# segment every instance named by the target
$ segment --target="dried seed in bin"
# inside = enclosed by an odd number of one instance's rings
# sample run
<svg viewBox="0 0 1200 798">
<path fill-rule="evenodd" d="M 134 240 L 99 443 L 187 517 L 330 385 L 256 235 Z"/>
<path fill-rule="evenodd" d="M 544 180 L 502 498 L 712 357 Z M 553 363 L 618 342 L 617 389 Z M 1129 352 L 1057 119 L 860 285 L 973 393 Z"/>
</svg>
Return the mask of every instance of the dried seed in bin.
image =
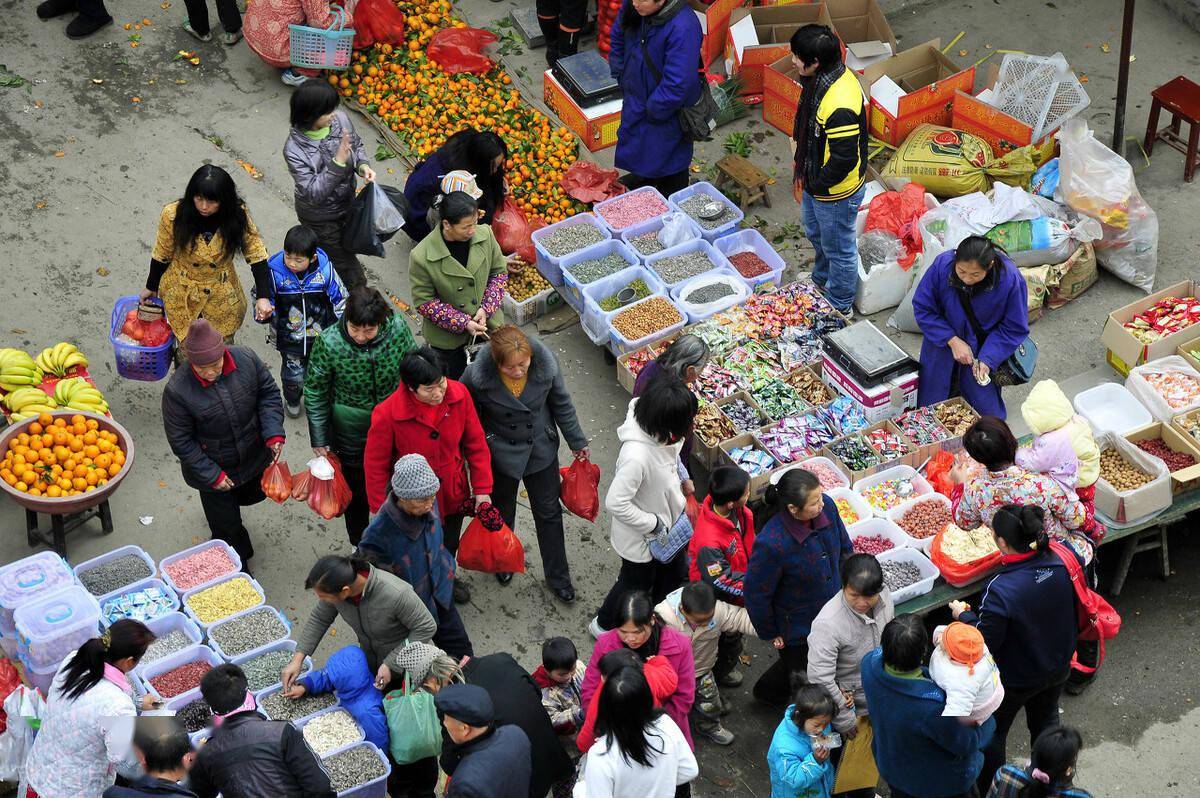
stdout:
<svg viewBox="0 0 1200 798">
<path fill-rule="evenodd" d="M 735 219 L 736 214 L 726 201 L 720 198 L 714 197 L 706 192 L 701 191 L 676 204 L 705 230 L 713 230 L 722 226 Z M 716 203 L 722 206 L 721 213 L 714 218 L 704 218 L 700 215 L 711 203 Z"/>
<path fill-rule="evenodd" d="M 886 560 L 879 563 L 883 571 L 885 587 L 891 592 L 895 592 L 921 581 L 921 571 L 915 564 L 893 560 Z"/>
<path fill-rule="evenodd" d="M 751 278 L 763 275 L 771 271 L 770 267 L 756 254 L 752 252 L 744 252 L 726 256 L 737 271 L 745 278 Z"/>
<path fill-rule="evenodd" d="M 725 282 L 716 282 L 691 291 L 685 298 L 686 302 L 696 305 L 703 305 L 716 302 L 735 293 L 734 288 Z"/>
<path fill-rule="evenodd" d="M 148 679 L 149 683 L 160 696 L 166 699 L 185 693 L 199 686 L 201 679 L 213 667 L 208 661 L 198 660 L 181 665 L 155 677 Z"/>
<path fill-rule="evenodd" d="M 1140 488 L 1153 481 L 1153 477 L 1134 465 L 1125 460 L 1115 449 L 1109 448 L 1101 452 L 1100 467 L 1100 477 L 1120 493 Z"/>
<path fill-rule="evenodd" d="M 190 596 L 185 602 L 202 624 L 210 624 L 261 603 L 261 597 L 247 577 L 240 576 L 202 590 Z"/>
<path fill-rule="evenodd" d="M 305 740 L 318 756 L 322 755 L 364 739 L 362 731 L 348 711 L 339 709 L 316 717 L 306 723 L 302 732 Z"/>
<path fill-rule="evenodd" d="M 194 733 L 206 728 L 211 724 L 213 712 L 208 703 L 201 698 L 194 700 L 176 711 L 176 718 L 188 733 Z"/>
<path fill-rule="evenodd" d="M 336 698 L 332 693 L 310 694 L 294 699 L 285 697 L 281 691 L 275 691 L 263 697 L 260 707 L 265 714 L 272 720 L 292 721 L 313 714 L 336 704 Z"/>
<path fill-rule="evenodd" d="M 651 192 L 632 192 L 621 197 L 613 199 L 604 207 L 595 211 L 614 229 L 624 229 L 667 213 L 670 209 L 665 203 Z"/>
<path fill-rule="evenodd" d="M 193 641 L 183 632 L 179 630 L 174 630 L 166 635 L 156 638 L 148 647 L 139 664 L 144 665 L 155 661 L 176 652 L 193 645 Z"/>
<path fill-rule="evenodd" d="M 263 607 L 239 617 L 214 625 L 209 631 L 209 635 L 227 656 L 235 657 L 259 647 L 287 637 L 290 631 L 270 607 Z"/>
<path fill-rule="evenodd" d="M 333 792 L 339 794 L 355 787 L 385 776 L 387 772 L 385 765 L 369 746 L 361 745 L 322 759 L 322 765 L 329 776 Z"/>
<path fill-rule="evenodd" d="M 612 320 L 612 327 L 629 342 L 648 337 L 654 333 L 683 322 L 683 318 L 672 303 L 660 296 L 647 299 L 617 314 Z"/>
<path fill-rule="evenodd" d="M 663 251 L 665 248 L 658 237 L 658 231 L 652 231 L 628 239 L 628 243 L 643 256 L 648 256 Z"/>
<path fill-rule="evenodd" d="M 1170 448 L 1162 438 L 1154 438 L 1136 441 L 1135 445 L 1144 451 L 1163 460 L 1170 472 L 1178 471 L 1196 465 L 1196 460 L 1194 456 L 1185 452 L 1179 452 Z"/>
<path fill-rule="evenodd" d="M 643 279 L 639 278 L 618 289 L 611 295 L 599 301 L 598 304 L 601 310 L 608 312 L 614 311 L 628 303 L 623 303 L 619 300 L 617 295 L 622 291 L 628 288 L 634 289 L 634 297 L 630 302 L 650 296 L 651 292 L 650 288 Z"/>
<path fill-rule="evenodd" d="M 649 265 L 667 285 L 672 285 L 705 273 L 716 268 L 716 264 L 701 250 L 665 257 Z"/>
<path fill-rule="evenodd" d="M 247 689 L 251 692 L 257 692 L 280 682 L 282 669 L 291 661 L 292 652 L 287 650 L 265 652 L 245 662 L 240 665 L 247 679 Z"/>
<path fill-rule="evenodd" d="M 195 553 L 164 566 L 163 570 L 180 591 L 185 591 L 216 578 L 237 570 L 234 563 L 224 548 L 219 546 L 214 546 Z"/>
<path fill-rule="evenodd" d="M 538 245 L 553 257 L 560 258 L 605 240 L 605 237 L 601 230 L 592 224 L 582 223 L 564 226 L 543 237 L 539 237 Z"/>
<path fill-rule="evenodd" d="M 92 596 L 101 596 L 151 576 L 153 572 L 143 559 L 134 554 L 127 554 L 79 573 L 79 581 Z"/>
<path fill-rule="evenodd" d="M 631 264 L 618 254 L 611 254 L 599 258 L 586 260 L 565 269 L 582 284 L 589 284 L 598 280 L 616 273 L 631 266 Z"/>
</svg>

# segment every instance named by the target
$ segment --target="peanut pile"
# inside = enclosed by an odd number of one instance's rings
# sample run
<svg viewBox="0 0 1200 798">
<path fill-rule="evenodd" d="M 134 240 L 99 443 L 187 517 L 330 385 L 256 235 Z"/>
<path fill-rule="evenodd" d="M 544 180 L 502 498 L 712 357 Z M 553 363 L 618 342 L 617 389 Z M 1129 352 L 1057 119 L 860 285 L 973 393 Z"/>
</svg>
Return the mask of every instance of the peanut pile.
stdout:
<svg viewBox="0 0 1200 798">
<path fill-rule="evenodd" d="M 1119 492 L 1130 491 L 1144 486 L 1152 481 L 1153 477 L 1127 461 L 1114 449 L 1105 449 L 1101 454 L 1100 467 L 1100 477 L 1108 483 Z"/>
<path fill-rule="evenodd" d="M 654 297 L 637 304 L 616 315 L 612 321 L 613 328 L 628 341 L 639 340 L 667 327 L 681 323 L 683 318 L 671 302 L 663 297 Z"/>
</svg>

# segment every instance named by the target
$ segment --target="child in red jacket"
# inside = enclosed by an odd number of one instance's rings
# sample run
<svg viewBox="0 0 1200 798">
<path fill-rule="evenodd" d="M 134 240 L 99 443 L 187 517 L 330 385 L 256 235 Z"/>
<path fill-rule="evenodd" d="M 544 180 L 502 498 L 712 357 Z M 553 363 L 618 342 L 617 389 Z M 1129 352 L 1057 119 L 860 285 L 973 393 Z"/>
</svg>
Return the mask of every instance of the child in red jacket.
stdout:
<svg viewBox="0 0 1200 798">
<path fill-rule="evenodd" d="M 635 667 L 643 672 L 650 688 L 655 706 L 661 706 L 663 700 L 675 693 L 678 683 L 678 676 L 667 658 L 662 656 L 651 656 L 644 663 L 633 650 L 622 647 L 609 652 L 600 658 L 599 665 L 602 689 L 604 679 L 623 667 Z M 587 753 L 596 740 L 594 732 L 601 689 L 597 688 L 587 708 L 585 716 L 576 739 L 576 743 L 581 752 Z"/>
</svg>

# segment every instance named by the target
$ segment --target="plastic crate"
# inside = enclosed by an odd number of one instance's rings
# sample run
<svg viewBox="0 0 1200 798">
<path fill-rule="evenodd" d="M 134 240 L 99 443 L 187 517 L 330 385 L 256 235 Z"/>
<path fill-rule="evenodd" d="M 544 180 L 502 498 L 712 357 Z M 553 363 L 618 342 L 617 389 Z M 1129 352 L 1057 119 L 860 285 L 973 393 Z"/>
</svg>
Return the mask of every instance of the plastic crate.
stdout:
<svg viewBox="0 0 1200 798">
<path fill-rule="evenodd" d="M 187 591 L 213 583 L 230 573 L 241 571 L 242 563 L 240 557 L 234 549 L 222 540 L 213 539 L 188 548 L 164 558 L 159 562 L 158 569 L 162 580 L 170 586 L 181 597 Z M 214 548 L 223 548 L 233 564 L 233 570 L 199 584 L 186 588 L 177 585 L 167 572 L 166 567 L 197 553 Z"/>
<path fill-rule="evenodd" d="M 631 226 L 619 234 L 618 238 L 626 243 L 635 253 L 643 263 L 653 255 L 644 255 L 632 244 L 632 239 L 651 232 L 657 233 L 664 225 L 667 215 L 665 215 Z M 690 234 L 690 239 L 702 239 L 702 231 L 687 214 L 682 214 L 686 224 L 686 228 Z"/>
<path fill-rule="evenodd" d="M 881 553 L 877 558 L 880 562 L 893 561 L 907 562 L 917 565 L 923 577 L 917 582 L 891 594 L 894 605 L 898 606 L 904 602 L 925 594 L 931 591 L 940 573 L 937 567 L 922 553 L 912 548 L 900 547 Z"/>
<path fill-rule="evenodd" d="M 199 627 L 183 613 L 177 611 L 151 620 L 145 624 L 158 638 L 164 637 L 175 631 L 181 631 L 195 646 L 202 643 L 204 636 Z M 143 657 L 139 664 L 139 668 L 157 660 L 147 660 Z"/>
<path fill-rule="evenodd" d="M 916 538 L 906 533 L 899 521 L 912 507 L 921 501 L 927 500 L 936 501 L 944 505 L 954 519 L 951 500 L 937 491 L 932 493 L 911 498 L 893 508 L 887 512 L 886 518 L 896 525 L 905 538 L 907 545 L 928 554 L 931 545 L 935 536 L 931 536 L 927 538 Z"/>
<path fill-rule="evenodd" d="M 0 630 L 6 638 L 15 638 L 14 614 L 17 608 L 50 592 L 56 592 L 75 583 L 75 577 L 70 567 L 63 558 L 53 552 L 42 551 L 0 568 Z"/>
<path fill-rule="evenodd" d="M 583 289 L 592 283 L 583 283 L 570 272 L 571 268 L 585 261 L 597 259 L 612 255 L 618 255 L 627 262 L 630 267 L 639 265 L 640 261 L 635 251 L 625 243 L 614 239 L 610 239 L 566 256 L 560 262 L 563 278 L 563 285 L 560 291 L 573 305 L 582 309 L 584 305 Z"/>
<path fill-rule="evenodd" d="M 539 271 L 556 288 L 562 286 L 564 281 L 561 269 L 561 261 L 573 253 L 559 257 L 550 255 L 539 242 L 560 228 L 581 224 L 588 224 L 598 229 L 602 234 L 605 241 L 611 239 L 611 234 L 606 226 L 590 213 L 581 213 L 554 224 L 549 225 L 531 233 L 531 238 L 537 254 L 536 265 Z"/>
<path fill-rule="evenodd" d="M 732 255 L 744 252 L 753 252 L 770 268 L 770 272 L 754 277 L 742 277 L 752 288 L 768 283 L 781 284 L 786 263 L 765 238 L 756 229 L 742 229 L 722 237 L 713 242 L 713 247 L 727 259 Z M 728 266 L 741 276 L 731 261 Z"/>
<path fill-rule="evenodd" d="M 865 500 L 864 490 L 889 480 L 900 479 L 911 479 L 915 495 L 925 495 L 933 492 L 933 488 L 923 476 L 910 466 L 904 465 L 898 465 L 883 470 L 859 480 L 853 484 L 852 490 Z M 879 517 L 886 517 L 888 510 L 881 510 L 871 504 L 872 512 Z"/>
<path fill-rule="evenodd" d="M 27 665 L 37 667 L 56 666 L 86 642 L 98 635 L 100 614 L 95 598 L 81 586 L 73 585 L 47 595 L 19 607 L 15 614 L 19 658 Z"/>
<path fill-rule="evenodd" d="M 144 549 L 135 545 L 127 545 L 107 552 L 77 565 L 72 569 L 77 581 L 81 574 L 112 561 L 131 554 L 136 555 L 148 566 L 150 573 L 148 578 L 154 577 L 157 571 L 157 567 L 154 561 Z M 97 601 L 101 603 L 114 595 L 118 595 L 126 590 L 127 586 L 123 586 L 117 589 L 96 597 Z"/>
<path fill-rule="evenodd" d="M 123 296 L 116 301 L 111 316 L 109 339 L 113 347 L 118 374 L 124 378 L 145 381 L 155 381 L 163 379 L 170 370 L 172 359 L 171 351 L 175 341 L 173 332 L 164 344 L 152 347 L 144 347 L 126 343 L 119 340 L 125 317 L 130 310 L 136 309 L 140 302 L 139 296 Z"/>
<path fill-rule="evenodd" d="M 680 190 L 669 196 L 668 200 L 673 209 L 682 211 L 678 204 L 699 193 L 706 193 L 727 206 L 734 214 L 734 218 L 718 227 L 707 231 L 698 221 L 693 218 L 701 230 L 704 240 L 711 242 L 738 229 L 745 216 L 739 206 L 727 197 L 714 186 L 706 181 L 701 181 Z"/>
<path fill-rule="evenodd" d="M 534 322 L 551 308 L 556 306 L 562 301 L 553 287 L 549 288 L 530 297 L 519 303 L 506 292 L 503 294 L 501 308 L 507 323 L 519 326 Z"/>
<path fill-rule="evenodd" d="M 715 270 L 678 283 L 670 291 L 672 298 L 687 314 L 689 323 L 697 323 L 743 302 L 750 297 L 751 291 L 745 280 L 733 269 L 726 264 Z M 719 300 L 702 305 L 692 305 L 683 298 L 689 293 L 715 280 L 724 282 L 734 289 L 733 293 Z"/>
<path fill-rule="evenodd" d="M 345 11 L 339 6 L 331 6 L 335 18 L 328 29 L 324 29 L 301 25 L 289 24 L 289 59 L 292 66 L 313 69 L 346 70 L 350 65 L 353 50 L 354 30 L 346 27 Z"/>
<path fill-rule="evenodd" d="M 358 740 L 338 748 L 333 748 L 325 753 L 326 757 L 340 750 L 347 750 L 356 746 L 365 740 L 365 733 L 362 727 L 348 710 L 344 706 L 336 705 L 308 716 L 295 724 L 302 734 L 305 727 L 314 720 L 328 714 L 336 712 L 345 712 L 354 722 L 360 736 Z M 313 749 L 320 758 L 322 754 Z"/>
<path fill-rule="evenodd" d="M 869 517 L 864 520 L 847 526 L 847 533 L 852 543 L 857 538 L 861 536 L 873 536 L 885 538 L 893 544 L 893 549 L 906 547 L 912 548 L 909 544 L 910 538 L 901 529 L 888 519 L 875 517 Z"/>
<path fill-rule="evenodd" d="M 40 691 L 44 697 L 49 697 L 50 690 L 61 663 L 49 666 L 41 667 L 35 667 L 24 665 L 25 676 L 30 686 Z"/>
<path fill-rule="evenodd" d="M 239 657 L 249 654 L 260 653 L 268 646 L 276 642 L 289 639 L 292 626 L 289 620 L 275 607 L 264 604 L 235 614 L 213 624 L 207 628 L 208 645 L 225 660 L 232 662 L 235 657 Z M 219 632 L 219 628 L 251 613 L 268 610 L 280 620 L 285 630 L 282 636 L 269 641 L 253 649 L 237 654 L 231 654 L 222 649 L 214 632 Z"/>
<path fill-rule="evenodd" d="M 206 662 L 214 667 L 224 664 L 224 660 L 206 645 L 201 645 L 171 654 L 147 665 L 135 669 L 145 691 L 151 695 L 163 701 L 189 696 L 193 699 L 200 697 L 200 690 L 199 686 L 169 698 L 162 696 L 151 683 L 152 679 L 191 662 Z"/>
<path fill-rule="evenodd" d="M 656 189 L 652 186 L 644 186 L 613 198 L 595 204 L 592 211 L 599 221 L 607 227 L 614 235 L 618 235 L 622 232 L 651 219 L 660 218 L 671 210 L 670 206 L 666 198 Z M 645 194 L 652 195 L 662 203 L 662 210 L 658 213 L 630 225 L 619 227 L 612 223 L 604 215 L 604 210 L 610 210 L 632 197 Z"/>
<path fill-rule="evenodd" d="M 265 710 L 261 709 L 262 700 L 266 697 L 282 690 L 282 684 L 277 684 L 254 693 L 255 702 L 261 713 L 271 719 L 269 714 Z M 308 718 L 334 707 L 340 707 L 341 704 L 335 693 L 328 693 L 334 697 L 335 702 L 331 707 L 327 707 L 291 721 L 295 725 L 299 725 Z"/>
<path fill-rule="evenodd" d="M 645 260 L 646 267 L 652 270 L 669 290 L 675 286 L 694 278 L 722 268 L 729 268 L 728 263 L 720 253 L 707 241 L 703 239 L 696 239 L 676 246 L 651 256 Z M 692 253 L 695 252 L 703 252 L 713 264 L 712 268 L 699 274 L 670 283 L 661 277 L 655 268 L 655 264 L 661 260 L 670 257 Z"/>
<path fill-rule="evenodd" d="M 615 327 L 611 329 L 610 348 L 617 356 L 636 350 L 656 341 L 673 336 L 684 328 L 687 323 L 686 314 L 665 294 L 653 295 L 666 300 L 678 311 L 681 320 L 677 323 L 663 328 L 637 340 L 627 340 Z M 653 298 L 653 296 L 632 303 L 610 317 L 610 321 L 622 312 Z"/>
<path fill-rule="evenodd" d="M 293 655 L 298 645 L 295 640 L 283 639 L 230 659 L 230 663 L 241 666 L 259 656 L 276 651 L 286 651 Z M 311 657 L 306 656 L 301 669 L 301 677 L 313 670 L 313 663 Z M 251 691 L 256 693 L 269 691 L 282 686 L 282 682 L 278 681 L 257 691 Z"/>
<path fill-rule="evenodd" d="M 846 487 L 829 489 L 824 491 L 825 495 L 835 502 L 840 499 L 846 499 L 854 513 L 858 516 L 858 520 L 852 523 L 856 524 L 875 517 L 869 504 L 860 496 Z M 848 528 L 853 524 L 845 523 Z"/>
<path fill-rule="evenodd" d="M 391 766 L 386 755 L 370 742 L 364 741 L 329 752 L 324 758 L 328 758 L 340 753 L 359 747 L 368 747 L 380 759 L 386 770 L 385 774 L 373 780 L 338 793 L 336 798 L 387 798 L 387 780 L 391 772 Z"/>
<path fill-rule="evenodd" d="M 155 577 L 151 577 L 126 586 L 110 595 L 102 601 L 99 602 L 101 611 L 101 623 L 107 627 L 120 618 L 110 620 L 105 614 L 105 604 L 113 599 L 123 595 L 132 593 L 152 587 L 161 589 L 167 597 L 171 599 L 173 606 L 172 611 L 178 611 L 180 607 L 180 601 L 178 596 L 172 589 L 159 579 Z"/>
<path fill-rule="evenodd" d="M 168 700 L 162 705 L 162 709 L 173 714 L 176 713 L 185 706 L 196 700 L 201 699 L 203 695 L 194 695 L 189 692 Z M 211 725 L 195 732 L 190 732 L 189 737 L 193 742 L 193 747 L 198 747 L 201 741 L 205 740 L 210 737 L 213 731 L 213 727 Z"/>
<path fill-rule="evenodd" d="M 619 308 L 614 311 L 603 311 L 598 303 L 635 280 L 644 279 L 652 294 L 665 294 L 665 287 L 655 274 L 642 266 L 633 266 L 584 286 L 582 300 L 583 310 L 580 314 L 580 323 L 585 332 L 593 343 L 602 346 L 609 343 L 611 332 L 610 318 L 624 308 Z"/>
<path fill-rule="evenodd" d="M 211 588 L 224 582 L 239 578 L 247 579 L 259 595 L 259 601 L 252 607 L 245 607 L 245 611 L 265 604 L 265 592 L 259 583 L 253 578 L 243 572 L 237 572 L 224 576 L 207 584 L 185 592 L 180 599 L 183 610 L 202 630 L 206 631 L 211 626 L 230 617 L 235 613 L 206 623 L 196 615 L 188 604 L 190 598 L 200 592 Z"/>
</svg>

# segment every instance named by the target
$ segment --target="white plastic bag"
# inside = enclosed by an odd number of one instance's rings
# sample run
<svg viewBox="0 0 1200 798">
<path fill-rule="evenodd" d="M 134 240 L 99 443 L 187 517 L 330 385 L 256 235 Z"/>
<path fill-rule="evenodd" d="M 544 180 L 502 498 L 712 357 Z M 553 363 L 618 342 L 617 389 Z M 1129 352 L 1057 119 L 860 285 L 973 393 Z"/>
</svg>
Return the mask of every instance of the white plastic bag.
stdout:
<svg viewBox="0 0 1200 798">
<path fill-rule="evenodd" d="M 45 702 L 39 693 L 21 684 L 10 693 L 2 704 L 7 717 L 7 728 L 0 736 L 0 780 L 15 783 L 22 780 L 24 765 L 31 749 L 36 729 L 39 725 L 45 710 Z"/>
<path fill-rule="evenodd" d="M 370 189 L 373 193 L 373 224 L 375 232 L 381 235 L 393 234 L 403 226 L 405 220 L 403 215 L 377 181 L 371 181 Z"/>
<path fill-rule="evenodd" d="M 889 318 L 887 325 L 904 332 L 917 333 L 921 332 L 916 322 L 913 307 L 913 298 L 920 282 L 928 269 L 939 255 L 951 248 L 945 242 L 949 220 L 956 217 L 955 211 L 945 204 L 929 211 L 918 220 L 921 231 L 924 248 L 916 268 L 909 270 L 913 273 L 912 281 L 897 308 Z"/>
<path fill-rule="evenodd" d="M 1200 407 L 1200 374 L 1183 357 L 1176 355 L 1169 355 L 1133 368 L 1126 380 L 1125 387 L 1148 409 L 1155 419 L 1164 423 L 1169 423 L 1173 417 L 1184 414 Z M 1181 379 L 1185 385 L 1190 381 L 1197 392 L 1196 397 L 1190 400 L 1165 396 L 1146 377 L 1156 375 L 1172 375 L 1174 379 Z"/>
<path fill-rule="evenodd" d="M 1131 166 L 1121 157 L 1097 140 L 1082 119 L 1072 118 L 1064 124 L 1058 135 L 1060 141 L 1059 182 L 1056 198 L 1077 211 L 1100 222 L 1104 238 L 1095 244 L 1097 259 L 1102 266 L 1119 278 L 1149 293 L 1153 288 L 1157 260 L 1158 222 L 1156 215 L 1137 190 Z"/>
<path fill-rule="evenodd" d="M 747 284 L 739 277 L 727 274 L 709 274 L 698 276 L 687 281 L 678 287 L 675 292 L 679 305 L 688 315 L 689 322 L 694 323 L 727 309 L 746 300 L 751 293 Z M 705 288 L 719 285 L 728 286 L 733 292 L 711 302 L 697 303 L 689 302 L 688 297 Z"/>
<path fill-rule="evenodd" d="M 1075 216 L 1073 224 L 1065 220 L 1040 216 L 1033 219 L 1010 221 L 993 227 L 987 234 L 988 238 L 1003 247 L 1017 267 L 1031 267 L 1061 263 L 1067 260 L 1080 244 L 1100 239 L 1102 232 L 1101 225 L 1095 220 L 1086 216 Z"/>
<path fill-rule="evenodd" d="M 665 215 L 663 225 L 658 233 L 658 239 L 663 246 L 668 249 L 692 240 L 698 237 L 693 226 L 687 216 L 680 211 Z"/>
</svg>

